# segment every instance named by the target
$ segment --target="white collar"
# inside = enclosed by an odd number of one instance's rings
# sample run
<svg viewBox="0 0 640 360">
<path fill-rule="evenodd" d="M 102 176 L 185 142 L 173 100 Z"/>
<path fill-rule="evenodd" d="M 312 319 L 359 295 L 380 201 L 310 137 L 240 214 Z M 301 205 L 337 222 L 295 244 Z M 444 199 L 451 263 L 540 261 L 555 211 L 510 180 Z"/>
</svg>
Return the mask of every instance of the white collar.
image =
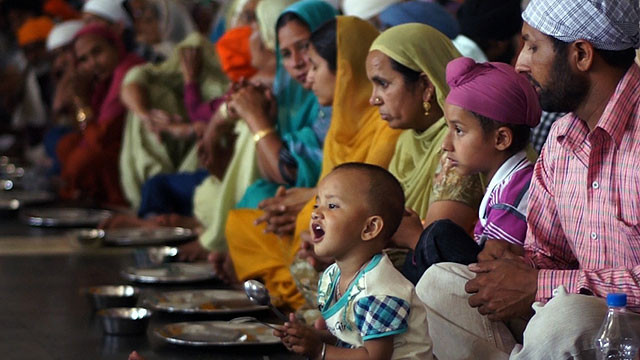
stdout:
<svg viewBox="0 0 640 360">
<path fill-rule="evenodd" d="M 504 162 L 496 172 L 490 182 L 487 188 L 480 205 L 478 213 L 483 226 L 485 225 L 484 221 L 484 217 L 486 209 L 490 196 L 494 189 L 513 173 L 522 160 L 527 158 L 527 154 L 525 150 L 523 150 L 513 155 Z"/>
</svg>

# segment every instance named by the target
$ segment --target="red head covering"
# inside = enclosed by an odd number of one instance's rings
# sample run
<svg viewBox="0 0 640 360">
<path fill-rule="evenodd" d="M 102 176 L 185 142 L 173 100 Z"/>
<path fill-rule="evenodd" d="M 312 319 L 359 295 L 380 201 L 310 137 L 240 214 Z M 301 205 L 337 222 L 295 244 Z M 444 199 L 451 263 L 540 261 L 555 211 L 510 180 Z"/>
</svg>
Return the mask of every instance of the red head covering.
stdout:
<svg viewBox="0 0 640 360">
<path fill-rule="evenodd" d="M 40 41 L 46 41 L 48 35 L 54 26 L 53 20 L 45 16 L 41 16 L 39 17 L 31 18 L 25 21 L 20 27 L 17 32 L 17 38 L 19 46 L 23 46 Z"/>
<path fill-rule="evenodd" d="M 252 31 L 251 26 L 243 26 L 228 30 L 216 43 L 216 47 L 223 70 L 232 81 L 238 81 L 241 77 L 248 78 L 254 75 L 257 70 L 251 66 L 251 55 L 249 45 L 249 41 Z"/>
<path fill-rule="evenodd" d="M 494 62 L 476 63 L 473 59 L 462 57 L 449 62 L 446 69 L 446 77 L 450 90 L 446 100 L 447 102 L 499 122 L 534 127 L 540 122 L 541 110 L 537 93 L 527 79 L 522 75 L 517 73 L 514 68 L 507 64 Z"/>
<path fill-rule="evenodd" d="M 55 18 L 58 18 L 64 21 L 74 19 L 80 18 L 80 13 L 76 10 L 64 0 L 48 0 L 44 2 L 43 8 L 44 12 L 50 15 Z"/>
<path fill-rule="evenodd" d="M 81 37 L 89 34 L 96 35 L 105 39 L 111 44 L 116 47 L 120 58 L 123 58 L 126 54 L 126 50 L 123 42 L 121 38 L 114 32 L 105 25 L 100 23 L 93 23 L 85 26 L 77 32 L 74 38 L 74 43 Z"/>
</svg>

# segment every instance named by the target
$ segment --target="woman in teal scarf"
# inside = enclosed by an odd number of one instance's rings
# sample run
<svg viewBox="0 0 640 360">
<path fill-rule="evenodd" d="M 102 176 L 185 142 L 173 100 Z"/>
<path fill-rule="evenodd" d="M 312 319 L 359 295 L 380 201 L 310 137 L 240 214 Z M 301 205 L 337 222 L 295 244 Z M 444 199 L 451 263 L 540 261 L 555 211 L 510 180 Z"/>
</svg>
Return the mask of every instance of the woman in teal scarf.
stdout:
<svg viewBox="0 0 640 360">
<path fill-rule="evenodd" d="M 246 121 L 254 135 L 258 152 L 258 162 L 263 177 L 250 186 L 237 206 L 239 208 L 256 208 L 260 201 L 275 195 L 277 188 L 282 185 L 289 187 L 314 187 L 320 174 L 322 159 L 322 145 L 330 120 L 330 109 L 320 107 L 313 93 L 303 86 L 309 66 L 304 53 L 309 39 L 294 40 L 290 43 L 276 45 L 276 52 L 278 56 L 278 67 L 272 95 L 254 87 L 247 87 L 236 92 L 229 103 L 229 108 Z M 280 17 L 278 29 L 282 27 L 290 14 L 304 21 L 308 26 L 308 32 L 312 31 L 336 15 L 335 9 L 323 1 L 315 0 L 305 0 L 294 4 L 287 8 Z M 271 97 L 275 97 L 277 110 L 274 115 L 270 115 Z"/>
</svg>

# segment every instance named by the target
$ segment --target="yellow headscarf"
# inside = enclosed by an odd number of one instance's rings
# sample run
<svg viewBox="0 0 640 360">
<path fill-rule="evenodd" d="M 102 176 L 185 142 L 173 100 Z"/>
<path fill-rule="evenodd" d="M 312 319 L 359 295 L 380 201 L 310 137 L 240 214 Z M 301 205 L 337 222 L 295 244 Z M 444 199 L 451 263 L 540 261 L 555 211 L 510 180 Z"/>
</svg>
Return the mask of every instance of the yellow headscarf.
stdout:
<svg viewBox="0 0 640 360">
<path fill-rule="evenodd" d="M 367 77 L 365 64 L 368 53 L 368 44 L 372 43 L 379 33 L 371 24 L 359 18 L 347 16 L 338 16 L 337 21 L 337 62 L 336 85 L 334 96 L 331 124 L 326 137 L 323 152 L 323 161 L 322 178 L 336 166 L 345 162 L 366 162 L 382 166 L 386 168 L 393 154 L 396 140 L 400 132 L 389 128 L 387 123 L 381 119 L 377 108 L 369 104 L 369 98 L 372 92 L 372 86 Z"/>
<path fill-rule="evenodd" d="M 327 175 L 335 166 L 347 162 L 364 162 L 378 165 L 387 168 L 394 151 L 397 139 L 401 132 L 390 128 L 386 122 L 382 120 L 376 107 L 369 105 L 369 99 L 373 88 L 367 77 L 365 64 L 369 46 L 379 34 L 371 24 L 359 18 L 347 16 L 337 16 L 337 70 L 331 124 L 326 137 L 323 150 L 323 161 L 321 178 Z M 297 241 L 301 232 L 308 229 L 311 211 L 316 199 L 312 199 L 298 215 L 295 238 Z"/>
<path fill-rule="evenodd" d="M 438 105 L 444 110 L 444 102 L 449 91 L 445 74 L 447 63 L 460 55 L 448 38 L 432 27 L 424 24 L 411 23 L 392 27 L 381 34 L 373 43 L 370 50 L 378 50 L 399 63 L 417 72 L 425 73 L 435 88 Z M 406 199 L 406 206 L 412 208 L 422 217 L 426 216 L 429 205 L 434 199 L 432 193 L 434 178 L 439 169 L 442 154 L 441 145 L 447 131 L 444 116 L 422 133 L 411 130 L 405 130 L 398 140 L 395 153 L 389 168 L 404 187 Z M 472 207 L 477 206 L 482 196 L 482 190 L 478 177 L 461 178 L 455 174 L 447 174 L 445 186 L 449 185 L 444 194 L 440 194 L 436 200 L 450 200 L 463 201 Z"/>
</svg>

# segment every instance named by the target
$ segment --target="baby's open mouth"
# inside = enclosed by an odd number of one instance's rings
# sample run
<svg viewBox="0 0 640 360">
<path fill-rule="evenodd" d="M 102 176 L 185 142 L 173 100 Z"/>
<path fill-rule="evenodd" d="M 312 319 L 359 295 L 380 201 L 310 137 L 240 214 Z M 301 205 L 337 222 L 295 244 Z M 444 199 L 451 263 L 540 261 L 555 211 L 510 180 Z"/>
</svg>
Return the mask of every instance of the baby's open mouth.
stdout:
<svg viewBox="0 0 640 360">
<path fill-rule="evenodd" d="M 325 233 L 321 226 L 318 224 L 313 224 L 312 226 L 313 236 L 313 240 L 315 241 L 319 241 L 323 237 Z"/>
</svg>

